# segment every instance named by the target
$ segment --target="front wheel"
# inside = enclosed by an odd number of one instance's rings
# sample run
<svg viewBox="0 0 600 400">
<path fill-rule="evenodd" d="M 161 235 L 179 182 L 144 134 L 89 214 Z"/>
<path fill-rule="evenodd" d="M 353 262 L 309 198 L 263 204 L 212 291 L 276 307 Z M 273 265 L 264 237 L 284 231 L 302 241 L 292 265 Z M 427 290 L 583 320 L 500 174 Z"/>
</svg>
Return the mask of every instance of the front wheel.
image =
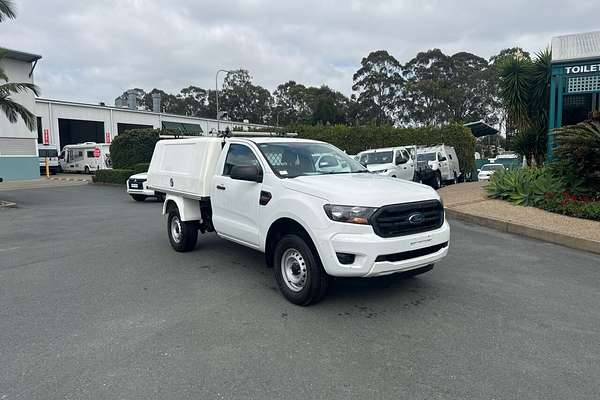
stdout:
<svg viewBox="0 0 600 400">
<path fill-rule="evenodd" d="M 430 186 L 435 189 L 439 189 L 441 187 L 442 183 L 441 179 L 441 175 L 439 171 L 437 171 L 434 173 L 434 177 L 431 179 Z"/>
<path fill-rule="evenodd" d="M 326 293 L 329 283 L 330 278 L 326 273 L 323 268 L 317 254 L 311 248 L 304 239 L 296 235 L 290 234 L 282 237 L 276 246 L 273 257 L 274 275 L 280 291 L 287 300 L 295 304 L 305 306 L 317 302 L 323 298 Z"/>
<path fill-rule="evenodd" d="M 182 221 L 178 210 L 171 210 L 168 215 L 167 224 L 167 229 L 170 243 L 174 250 L 180 252 L 188 252 L 194 249 L 197 241 L 198 233 L 197 225 L 193 222 L 186 221 Z"/>
<path fill-rule="evenodd" d="M 136 201 L 141 202 L 145 200 L 146 198 L 146 196 L 137 194 L 132 194 L 131 197 Z"/>
</svg>

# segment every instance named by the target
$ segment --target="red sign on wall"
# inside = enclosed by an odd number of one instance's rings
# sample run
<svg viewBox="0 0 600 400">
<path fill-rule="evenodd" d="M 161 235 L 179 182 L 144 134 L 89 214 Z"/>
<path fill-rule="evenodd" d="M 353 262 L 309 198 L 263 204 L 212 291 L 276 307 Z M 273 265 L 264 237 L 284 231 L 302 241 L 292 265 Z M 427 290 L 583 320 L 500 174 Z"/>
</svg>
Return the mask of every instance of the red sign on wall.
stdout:
<svg viewBox="0 0 600 400">
<path fill-rule="evenodd" d="M 48 145 L 49 143 L 49 131 L 48 129 L 44 129 L 43 134 L 43 143 L 44 145 Z"/>
<path fill-rule="evenodd" d="M 93 154 L 95 158 L 99 158 L 101 154 L 100 149 L 99 147 L 95 147 L 93 153 Z"/>
<path fill-rule="evenodd" d="M 105 143 L 111 143 L 111 136 L 110 132 L 106 132 L 105 135 Z"/>
</svg>

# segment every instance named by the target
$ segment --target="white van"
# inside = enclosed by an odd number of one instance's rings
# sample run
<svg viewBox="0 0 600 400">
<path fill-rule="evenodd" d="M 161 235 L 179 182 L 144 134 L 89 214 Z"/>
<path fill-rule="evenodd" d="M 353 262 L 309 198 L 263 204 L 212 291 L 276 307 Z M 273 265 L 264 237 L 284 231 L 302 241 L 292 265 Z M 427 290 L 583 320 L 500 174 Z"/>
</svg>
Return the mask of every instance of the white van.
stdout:
<svg viewBox="0 0 600 400">
<path fill-rule="evenodd" d="M 82 172 L 87 174 L 102 169 L 109 169 L 113 167 L 110 158 L 110 144 L 90 142 L 81 144 L 67 145 L 63 149 L 59 157 L 62 170 L 66 172 Z"/>
<path fill-rule="evenodd" d="M 417 161 L 426 165 L 436 172 L 435 180 L 439 180 L 439 183 L 451 181 L 452 182 L 457 183 L 461 177 L 462 173 L 460 170 L 459 161 L 454 148 L 443 144 L 441 145 L 417 148 Z"/>
<path fill-rule="evenodd" d="M 373 149 L 361 152 L 357 156 L 358 161 L 367 168 L 370 172 L 374 172 L 383 175 L 406 180 L 413 181 L 415 172 L 415 161 L 411 153 L 415 153 L 408 147 L 393 147 L 385 148 Z"/>
<path fill-rule="evenodd" d="M 47 158 L 49 172 L 52 174 L 56 174 L 60 170 L 58 146 L 54 145 L 48 145 L 38 144 L 38 150 L 40 173 L 45 176 L 46 170 L 46 160 Z"/>
</svg>

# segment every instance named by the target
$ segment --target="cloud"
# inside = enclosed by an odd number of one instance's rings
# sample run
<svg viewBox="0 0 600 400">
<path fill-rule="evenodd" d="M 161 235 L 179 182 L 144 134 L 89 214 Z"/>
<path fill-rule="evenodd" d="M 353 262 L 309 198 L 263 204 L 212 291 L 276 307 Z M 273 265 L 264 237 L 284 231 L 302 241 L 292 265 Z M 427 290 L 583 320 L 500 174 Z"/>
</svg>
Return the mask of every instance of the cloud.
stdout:
<svg viewBox="0 0 600 400">
<path fill-rule="evenodd" d="M 113 0 L 98 1 L 60 0 L 49 2 L 22 0 L 18 2 L 18 19 L 0 25 L 0 45 L 41 54 L 43 58 L 36 69 L 36 81 L 42 88 L 43 96 L 68 100 L 110 102 L 127 88 L 140 87 L 149 90 L 155 87 L 174 92 L 191 84 L 207 88 L 214 88 L 214 76 L 217 69 L 244 68 L 250 70 L 255 82 L 272 90 L 279 84 L 291 79 L 309 85 L 326 84 L 347 94 L 351 94 L 352 76 L 363 57 L 373 50 L 386 49 L 404 64 L 418 52 L 437 47 L 448 53 L 468 51 L 487 58 L 503 48 L 519 45 L 532 52 L 548 45 L 552 36 L 596 29 L 600 5 L 597 0 L 579 0 L 566 7 L 560 0 L 453 1 L 431 0 L 414 1 L 398 0 L 319 0 L 292 1 L 272 0 L 205 1 Z"/>
</svg>

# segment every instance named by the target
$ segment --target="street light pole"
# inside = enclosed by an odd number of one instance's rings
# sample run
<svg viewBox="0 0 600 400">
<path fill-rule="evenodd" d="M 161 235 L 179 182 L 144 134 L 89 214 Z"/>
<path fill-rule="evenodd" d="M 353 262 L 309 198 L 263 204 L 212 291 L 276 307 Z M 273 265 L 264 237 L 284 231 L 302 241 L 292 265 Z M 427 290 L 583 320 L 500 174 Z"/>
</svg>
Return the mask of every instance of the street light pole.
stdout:
<svg viewBox="0 0 600 400">
<path fill-rule="evenodd" d="M 226 70 L 220 69 L 216 72 L 215 79 L 215 85 L 216 105 L 216 109 L 217 129 L 217 136 L 220 132 L 220 122 L 219 103 L 218 82 L 218 76 L 220 72 L 229 73 L 233 71 Z"/>
</svg>

